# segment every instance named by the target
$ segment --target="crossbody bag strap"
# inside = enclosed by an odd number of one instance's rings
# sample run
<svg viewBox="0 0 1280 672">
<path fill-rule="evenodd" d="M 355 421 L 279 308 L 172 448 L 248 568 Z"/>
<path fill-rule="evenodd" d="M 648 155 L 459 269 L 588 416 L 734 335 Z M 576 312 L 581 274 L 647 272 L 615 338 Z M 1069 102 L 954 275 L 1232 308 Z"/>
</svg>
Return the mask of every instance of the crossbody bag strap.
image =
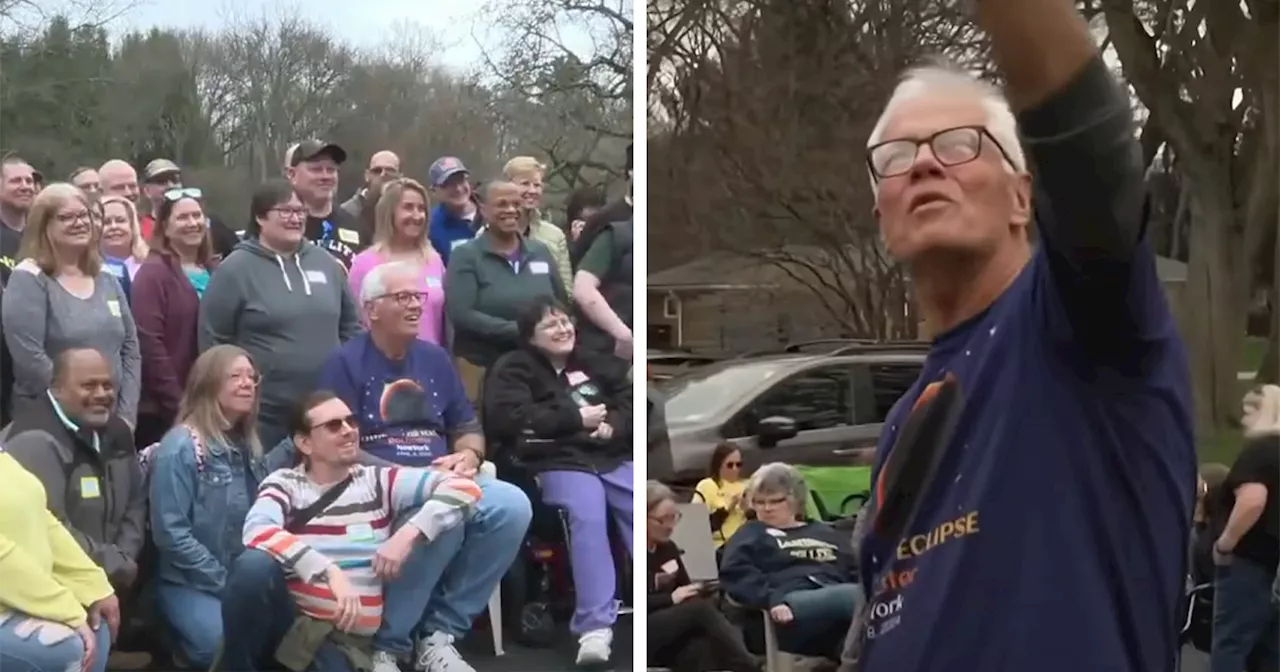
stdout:
<svg viewBox="0 0 1280 672">
<path fill-rule="evenodd" d="M 292 534 L 296 534 L 311 521 L 336 501 L 351 484 L 354 478 L 354 474 L 350 474 L 345 478 L 333 486 L 310 505 L 296 511 L 285 524 L 284 529 Z"/>
</svg>

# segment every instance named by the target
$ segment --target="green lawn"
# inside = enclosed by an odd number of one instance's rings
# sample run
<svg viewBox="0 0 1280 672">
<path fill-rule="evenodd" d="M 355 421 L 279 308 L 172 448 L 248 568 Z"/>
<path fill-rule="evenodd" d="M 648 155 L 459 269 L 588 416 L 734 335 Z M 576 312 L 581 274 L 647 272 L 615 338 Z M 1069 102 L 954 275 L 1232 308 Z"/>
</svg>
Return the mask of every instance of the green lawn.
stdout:
<svg viewBox="0 0 1280 672">
<path fill-rule="evenodd" d="M 1231 466 L 1242 446 L 1243 436 L 1239 429 L 1220 429 L 1212 432 L 1207 432 L 1198 437 L 1196 443 L 1197 453 L 1201 464 L 1216 462 Z"/>
<path fill-rule="evenodd" d="M 1255 372 L 1259 369 L 1267 347 L 1267 339 L 1260 337 L 1246 337 L 1242 353 L 1239 371 Z"/>
</svg>

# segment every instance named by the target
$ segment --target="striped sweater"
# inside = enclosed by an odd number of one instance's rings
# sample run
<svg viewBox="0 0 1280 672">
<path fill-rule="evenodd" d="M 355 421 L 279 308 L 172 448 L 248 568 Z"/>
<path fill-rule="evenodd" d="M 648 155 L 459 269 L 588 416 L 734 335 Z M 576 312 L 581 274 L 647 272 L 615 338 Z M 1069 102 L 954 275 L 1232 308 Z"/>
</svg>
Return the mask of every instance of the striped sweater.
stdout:
<svg viewBox="0 0 1280 672">
<path fill-rule="evenodd" d="M 372 635 L 380 625 L 383 602 L 381 579 L 373 572 L 372 562 L 379 545 L 389 537 L 398 514 L 418 509 L 406 523 L 420 529 L 428 542 L 463 522 L 480 497 L 480 489 L 473 481 L 436 470 L 357 465 L 350 485 L 329 507 L 295 534 L 283 529 L 293 510 L 301 510 L 316 501 L 328 487 L 312 483 L 301 467 L 278 470 L 264 480 L 244 523 L 244 545 L 268 553 L 285 566 L 290 590 L 301 612 L 319 620 L 332 620 L 336 613 L 337 601 L 324 575 L 331 565 L 341 568 L 360 597 L 362 610 L 352 634 Z"/>
</svg>

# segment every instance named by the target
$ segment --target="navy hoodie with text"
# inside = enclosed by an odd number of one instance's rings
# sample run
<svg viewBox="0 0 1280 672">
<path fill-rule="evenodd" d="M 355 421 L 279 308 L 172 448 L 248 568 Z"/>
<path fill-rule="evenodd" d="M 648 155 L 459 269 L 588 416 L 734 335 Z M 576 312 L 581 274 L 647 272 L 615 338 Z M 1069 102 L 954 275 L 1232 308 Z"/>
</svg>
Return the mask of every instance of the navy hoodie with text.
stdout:
<svg viewBox="0 0 1280 672">
<path fill-rule="evenodd" d="M 822 522 L 809 522 L 787 529 L 773 527 L 753 519 L 735 532 L 726 545 L 720 571 L 721 585 L 727 595 L 743 605 L 763 609 L 783 604 L 788 593 L 856 581 L 856 562 L 849 536 Z"/>
</svg>

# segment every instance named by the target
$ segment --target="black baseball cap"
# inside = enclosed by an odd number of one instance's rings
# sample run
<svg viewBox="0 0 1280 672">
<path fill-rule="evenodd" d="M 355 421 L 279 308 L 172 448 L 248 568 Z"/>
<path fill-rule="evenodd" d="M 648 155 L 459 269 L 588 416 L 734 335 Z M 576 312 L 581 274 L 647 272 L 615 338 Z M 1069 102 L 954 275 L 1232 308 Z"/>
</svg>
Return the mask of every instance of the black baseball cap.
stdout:
<svg viewBox="0 0 1280 672">
<path fill-rule="evenodd" d="M 290 166 L 296 166 L 301 163 L 314 160 L 326 155 L 340 165 L 347 159 L 347 153 L 338 145 L 317 140 L 308 140 L 299 143 L 291 158 Z"/>
</svg>

